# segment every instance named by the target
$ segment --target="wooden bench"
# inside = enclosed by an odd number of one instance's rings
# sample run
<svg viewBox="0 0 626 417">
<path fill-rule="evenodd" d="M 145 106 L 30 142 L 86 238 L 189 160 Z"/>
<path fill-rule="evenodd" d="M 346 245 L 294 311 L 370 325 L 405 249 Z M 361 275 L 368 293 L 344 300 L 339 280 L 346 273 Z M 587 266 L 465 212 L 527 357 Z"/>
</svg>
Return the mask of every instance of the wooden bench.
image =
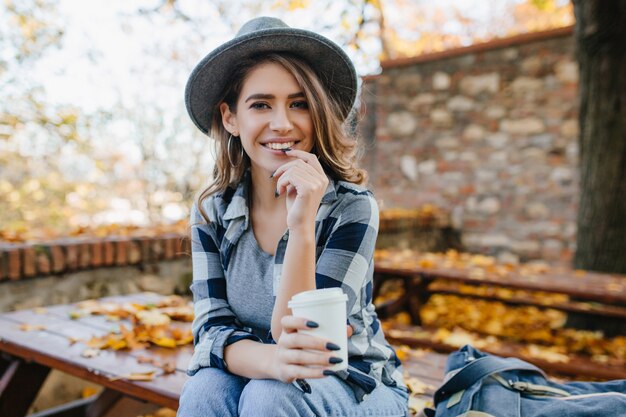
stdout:
<svg viewBox="0 0 626 417">
<path fill-rule="evenodd" d="M 129 397 L 172 409 L 177 409 L 179 396 L 183 385 L 187 378 L 185 371 L 192 352 L 190 345 L 173 349 L 154 347 L 136 350 L 100 350 L 98 356 L 88 357 L 83 356 L 87 347 L 83 341 L 108 334 L 114 325 L 103 316 L 92 315 L 72 318 L 77 305 L 59 305 L 42 309 L 24 310 L 0 314 L 0 417 L 20 417 L 26 414 L 51 369 L 58 370 L 104 387 L 100 395 L 39 413 L 38 417 L 102 416 L 124 397 Z M 410 353 L 403 363 L 412 376 L 422 382 L 423 389 L 415 397 L 425 402 L 430 400 L 432 394 L 443 378 L 445 355 L 421 350 L 417 350 Z M 153 294 L 138 294 L 129 296 L 105 298 L 100 301 L 122 303 L 155 303 L 161 297 Z M 129 379 L 129 375 L 139 375 L 154 372 L 154 379 L 143 381 Z M 165 373 L 156 363 L 174 363 L 173 373 Z M 176 324 L 189 327 L 189 323 Z"/>
<path fill-rule="evenodd" d="M 375 271 L 374 300 L 378 296 L 383 283 L 390 279 L 402 279 L 404 288 L 403 296 L 378 307 L 383 316 L 405 309 L 411 314 L 414 324 L 420 324 L 419 310 L 427 301 L 433 292 L 432 285 L 434 281 L 443 279 L 449 283 L 456 283 L 477 286 L 489 286 L 535 292 L 566 295 L 568 301 L 544 304 L 538 299 L 522 295 L 504 298 L 496 295 L 462 293 L 456 286 L 437 283 L 441 286 L 435 292 L 454 294 L 501 301 L 508 304 L 525 305 L 532 305 L 542 308 L 553 308 L 570 312 L 616 318 L 620 320 L 626 319 L 626 276 L 621 275 L 559 269 L 548 269 L 538 272 L 519 273 L 513 268 L 510 272 L 503 268 L 494 272 L 493 269 L 470 266 L 466 268 L 456 268 L 437 266 L 424 266 L 419 252 L 404 251 L 399 254 L 386 255 L 376 254 Z"/>
<path fill-rule="evenodd" d="M 376 259 L 374 297 L 379 296 L 383 283 L 396 278 L 402 281 L 403 292 L 398 297 L 378 304 L 377 311 L 383 320 L 401 311 L 408 311 L 413 325 L 421 325 L 420 311 L 433 293 L 452 294 L 466 297 L 493 300 L 512 305 L 531 305 L 543 309 L 558 309 L 571 314 L 587 315 L 601 319 L 602 324 L 612 319 L 619 327 L 624 328 L 626 313 L 626 276 L 579 271 L 553 270 L 547 269 L 534 273 L 513 268 L 507 272 L 506 268 L 489 268 L 471 267 L 467 269 L 439 266 L 435 263 L 423 261 L 420 254 L 406 251 L 399 256 L 393 254 L 388 257 L 378 255 Z M 548 371 L 569 376 L 582 376 L 603 379 L 626 379 L 626 368 L 623 364 L 603 364 L 591 361 L 588 357 L 573 355 L 566 363 L 557 361 L 550 362 L 524 353 L 526 345 L 510 342 L 501 342 L 497 345 L 482 349 L 501 356 L 515 356 L 534 363 Z M 388 333 L 390 340 L 416 347 L 428 347 L 444 353 L 457 348 L 434 341 L 435 329 L 407 327 L 403 329 L 396 328 Z M 465 291 L 464 286 L 484 289 L 485 287 L 513 289 L 504 298 L 495 291 Z M 542 302 L 542 295 L 564 295 L 560 301 Z M 540 296 L 532 296 L 535 291 Z"/>
</svg>

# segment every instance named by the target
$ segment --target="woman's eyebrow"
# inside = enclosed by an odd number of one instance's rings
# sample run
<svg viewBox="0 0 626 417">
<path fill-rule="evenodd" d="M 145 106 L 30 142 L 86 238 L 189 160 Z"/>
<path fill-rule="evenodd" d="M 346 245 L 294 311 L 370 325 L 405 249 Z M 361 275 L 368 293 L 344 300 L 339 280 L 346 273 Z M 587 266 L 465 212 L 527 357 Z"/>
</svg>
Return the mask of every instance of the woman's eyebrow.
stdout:
<svg viewBox="0 0 626 417">
<path fill-rule="evenodd" d="M 248 97 L 245 101 L 246 102 L 257 99 L 275 99 L 275 96 L 271 94 L 265 94 L 260 93 L 256 94 L 253 94 Z M 305 97 L 303 92 L 297 92 L 299 93 L 295 93 L 288 95 L 288 99 L 298 98 L 302 98 Z"/>
</svg>

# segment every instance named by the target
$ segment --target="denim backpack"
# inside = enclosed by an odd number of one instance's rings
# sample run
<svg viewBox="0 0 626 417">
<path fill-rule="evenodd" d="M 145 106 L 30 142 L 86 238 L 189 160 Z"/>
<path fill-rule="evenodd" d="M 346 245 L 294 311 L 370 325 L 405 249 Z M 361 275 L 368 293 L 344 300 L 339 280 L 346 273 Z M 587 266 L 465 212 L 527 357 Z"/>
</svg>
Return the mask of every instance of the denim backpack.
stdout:
<svg viewBox="0 0 626 417">
<path fill-rule="evenodd" d="M 626 417 L 626 380 L 618 380 L 606 382 L 573 382 L 562 384 L 548 380 L 542 370 L 531 364 L 515 358 L 502 358 L 484 353 L 469 344 L 449 356 L 446 367 L 447 378 L 441 387 L 435 393 L 434 401 L 436 409 L 428 409 L 424 411 L 427 417 L 537 417 L 541 416 L 560 417 Z"/>
</svg>

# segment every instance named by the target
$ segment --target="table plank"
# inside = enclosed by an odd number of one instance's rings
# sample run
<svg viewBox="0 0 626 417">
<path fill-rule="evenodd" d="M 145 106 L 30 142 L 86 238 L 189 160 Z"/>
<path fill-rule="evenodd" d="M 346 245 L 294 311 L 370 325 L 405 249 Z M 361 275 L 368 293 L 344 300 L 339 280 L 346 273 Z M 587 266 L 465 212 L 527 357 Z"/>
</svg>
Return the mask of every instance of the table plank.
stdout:
<svg viewBox="0 0 626 417">
<path fill-rule="evenodd" d="M 531 275 L 529 276 L 512 273 L 502 276 L 486 273 L 472 275 L 470 271 L 448 268 L 424 268 L 417 266 L 401 266 L 391 261 L 377 260 L 375 266 L 375 274 L 382 276 L 413 277 L 421 277 L 429 279 L 444 278 L 448 280 L 467 283 L 492 285 L 506 287 L 566 294 L 582 300 L 598 301 L 620 305 L 626 304 L 626 276 L 584 272 L 577 275 L 573 270 L 569 273 L 561 272 Z"/>
<path fill-rule="evenodd" d="M 503 357 L 516 357 L 534 364 L 547 372 L 570 377 L 589 377 L 603 380 L 626 379 L 626 368 L 623 364 L 615 363 L 603 364 L 591 361 L 588 357 L 572 354 L 568 355 L 570 359 L 569 362 L 554 362 L 528 355 L 524 352 L 525 344 L 500 341 L 492 345 L 481 347 L 483 351 Z M 458 347 L 435 341 L 434 329 L 419 328 L 419 334 L 432 333 L 432 337 L 424 336 L 414 337 L 415 327 L 403 325 L 394 325 L 393 331 L 386 332 L 388 341 L 393 344 L 400 344 L 415 348 L 427 348 L 446 353 L 456 351 Z"/>
<path fill-rule="evenodd" d="M 51 332 L 69 339 L 78 339 L 85 348 L 84 343 L 93 337 L 101 337 L 118 328 L 120 324 L 125 324 L 128 329 L 131 323 L 127 321 L 113 322 L 107 321 L 104 316 L 88 316 L 77 319 L 70 319 L 67 312 L 75 310 L 70 306 L 55 306 L 46 309 L 46 315 L 38 314 L 29 310 L 22 310 L 4 314 L 5 318 L 16 320 L 21 323 L 45 325 L 47 332 Z M 138 360 L 149 357 L 160 363 L 173 363 L 177 370 L 184 373 L 193 353 L 193 345 L 186 345 L 174 349 L 152 346 L 146 349 L 126 350 L 121 350 L 119 354 L 127 354 Z M 189 327 L 190 323 L 174 323 L 178 326 Z"/>
<path fill-rule="evenodd" d="M 28 322 L 25 315 L 12 314 L 0 316 L 0 349 L 12 355 L 47 366 L 124 393 L 133 397 L 171 408 L 177 408 L 179 393 L 187 377 L 185 373 L 178 370 L 172 374 L 162 375 L 162 370 L 150 364 L 139 363 L 136 357 L 121 351 L 102 350 L 97 357 L 87 358 L 81 355 L 86 347 L 81 343 L 71 343 L 66 335 L 80 336 L 88 334 L 91 330 L 76 326 L 67 326 L 63 329 L 60 322 L 45 324 L 50 326 L 50 330 L 32 331 L 26 332 L 19 329 L 19 325 Z M 153 381 L 133 381 L 114 378 L 134 373 L 143 373 L 153 371 L 158 375 Z"/>
</svg>

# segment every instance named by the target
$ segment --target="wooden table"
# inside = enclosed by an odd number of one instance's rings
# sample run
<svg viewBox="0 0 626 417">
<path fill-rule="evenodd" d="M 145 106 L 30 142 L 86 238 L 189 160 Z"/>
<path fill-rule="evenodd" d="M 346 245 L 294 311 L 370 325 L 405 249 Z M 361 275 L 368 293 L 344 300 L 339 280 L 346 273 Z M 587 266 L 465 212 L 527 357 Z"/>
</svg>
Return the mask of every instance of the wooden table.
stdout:
<svg viewBox="0 0 626 417">
<path fill-rule="evenodd" d="M 165 407 L 177 409 L 180 391 L 187 377 L 185 370 L 192 353 L 192 346 L 187 346 L 177 349 L 153 348 L 132 351 L 122 350 L 118 351 L 102 350 L 94 357 L 86 357 L 82 355 L 88 346 L 81 342 L 72 343 L 72 339 L 87 340 L 94 336 L 104 336 L 117 324 L 106 320 L 104 316 L 87 316 L 72 320 L 68 314 L 76 309 L 75 305 L 59 305 L 40 310 L 24 310 L 0 314 L 0 350 L 3 354 L 0 363 L 1 378 L 0 383 L 0 417 L 24 416 L 52 368 L 105 387 L 104 391 L 96 398 L 78 402 L 73 405 L 74 411 L 68 412 L 69 406 L 52 415 L 83 415 L 94 417 L 104 415 L 123 395 Z M 154 302 L 160 296 L 147 294 L 108 298 L 102 300 L 118 302 Z M 165 375 L 162 369 L 149 363 L 142 363 L 142 357 L 150 357 L 162 362 L 174 362 L 177 368 L 173 373 Z M 157 375 L 152 381 L 132 381 L 122 377 L 134 373 L 143 373 L 155 371 Z M 23 324 L 45 326 L 43 330 L 24 331 L 19 328 Z"/>
<path fill-rule="evenodd" d="M 466 270 L 440 267 L 427 268 L 407 263 L 398 263 L 381 259 L 375 262 L 375 279 L 374 298 L 378 295 L 382 282 L 392 278 L 401 278 L 405 289 L 403 297 L 379 309 L 382 316 L 404 310 L 409 312 L 414 324 L 420 324 L 419 310 L 427 301 L 431 292 L 428 287 L 434 280 L 441 279 L 462 284 L 481 285 L 568 295 L 573 302 L 542 305 L 535 300 L 521 297 L 497 300 L 509 304 L 519 304 L 534 305 L 546 308 L 554 308 L 569 312 L 598 315 L 603 317 L 621 320 L 626 319 L 626 276 L 605 274 L 583 271 L 558 271 L 532 275 L 524 275 L 514 272 L 504 275 L 488 273 L 473 274 Z M 477 297 L 470 294 L 458 294 L 470 297 Z"/>
<path fill-rule="evenodd" d="M 421 325 L 420 311 L 433 293 L 454 294 L 462 297 L 487 299 L 515 305 L 530 305 L 545 309 L 552 308 L 579 315 L 591 316 L 595 326 L 604 326 L 611 324 L 616 334 L 623 334 L 626 321 L 626 276 L 580 271 L 550 270 L 535 274 L 521 273 L 514 271 L 507 273 L 491 273 L 481 268 L 460 269 L 437 267 L 422 267 L 411 259 L 392 259 L 378 258 L 375 267 L 375 298 L 383 282 L 390 279 L 402 279 L 403 292 L 399 297 L 376 305 L 380 318 L 387 318 L 401 311 L 409 312 L 413 325 Z M 526 344 L 504 340 L 499 341 L 483 348 L 487 352 L 501 356 L 513 356 L 531 362 L 549 372 L 570 378 L 626 379 L 626 366 L 619 360 L 609 360 L 605 363 L 594 362 L 589 356 L 570 354 L 567 362 L 551 361 L 526 354 Z M 432 349 L 441 352 L 452 352 L 456 347 L 435 341 L 435 329 L 395 325 L 394 329 L 388 332 L 387 337 L 393 343 Z M 472 286 L 487 286 L 566 295 L 567 301 L 556 302 L 552 301 L 544 302 L 541 297 L 519 294 L 507 297 L 477 295 L 456 290 L 454 283 Z M 445 281 L 442 286 L 440 279 Z"/>
<path fill-rule="evenodd" d="M 59 305 L 42 309 L 24 310 L 0 314 L 0 417 L 20 417 L 25 415 L 52 368 L 105 387 L 100 396 L 79 401 L 37 414 L 38 417 L 47 416 L 65 417 L 82 416 L 96 417 L 103 416 L 119 400 L 125 396 L 177 410 L 180 392 L 187 377 L 185 371 L 192 352 L 191 345 L 175 349 L 153 348 L 138 350 L 101 350 L 95 358 L 82 356 L 87 347 L 83 342 L 71 342 L 76 339 L 87 340 L 94 336 L 106 335 L 117 324 L 106 320 L 103 316 L 86 316 L 75 319 L 70 319 L 70 313 L 77 310 L 76 305 Z M 406 369 L 410 371 L 412 377 L 418 378 L 430 387 L 416 397 L 429 401 L 434 390 L 442 381 L 446 356 L 432 352 L 420 352 L 416 355 L 411 355 L 405 362 Z M 98 301 L 150 303 L 156 302 L 161 296 L 146 293 L 128 296 L 104 298 Z M 161 368 L 148 363 L 143 363 L 146 357 L 161 362 L 175 362 L 176 368 L 172 374 L 164 374 Z M 125 375 L 155 371 L 158 375 L 151 381 L 135 381 L 124 379 Z M 23 331 L 20 325 L 44 325 L 42 330 Z M 189 326 L 189 322 L 172 325 Z"/>
</svg>

